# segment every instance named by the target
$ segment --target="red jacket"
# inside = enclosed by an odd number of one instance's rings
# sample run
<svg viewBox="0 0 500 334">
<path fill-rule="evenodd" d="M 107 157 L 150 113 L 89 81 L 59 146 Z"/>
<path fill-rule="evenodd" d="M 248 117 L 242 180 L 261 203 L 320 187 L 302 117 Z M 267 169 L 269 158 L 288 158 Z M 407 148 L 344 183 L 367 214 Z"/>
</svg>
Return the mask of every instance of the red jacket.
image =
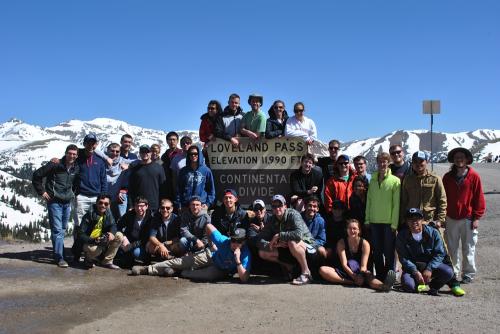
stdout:
<svg viewBox="0 0 500 334">
<path fill-rule="evenodd" d="M 331 177 L 325 184 L 324 196 L 325 208 L 326 212 L 331 213 L 332 211 L 332 205 L 334 200 L 339 200 L 343 202 L 346 208 L 350 207 L 349 206 L 349 199 L 352 193 L 352 187 L 353 175 L 349 173 L 349 178 L 347 182 L 336 176 Z"/>
<path fill-rule="evenodd" d="M 200 126 L 199 131 L 200 141 L 204 142 L 205 143 L 209 142 L 209 136 L 214 134 L 215 122 L 215 120 L 210 118 L 207 113 L 206 113 L 202 115 L 201 120 L 202 120 Z"/>
<path fill-rule="evenodd" d="M 447 200 L 447 216 L 453 219 L 459 219 L 470 218 L 473 220 L 479 219 L 485 214 L 485 200 L 482 188 L 481 180 L 479 175 L 470 165 L 468 168 L 468 172 L 462 184 L 457 183 L 452 171 L 445 174 L 443 178 L 443 184 L 446 192 Z"/>
</svg>

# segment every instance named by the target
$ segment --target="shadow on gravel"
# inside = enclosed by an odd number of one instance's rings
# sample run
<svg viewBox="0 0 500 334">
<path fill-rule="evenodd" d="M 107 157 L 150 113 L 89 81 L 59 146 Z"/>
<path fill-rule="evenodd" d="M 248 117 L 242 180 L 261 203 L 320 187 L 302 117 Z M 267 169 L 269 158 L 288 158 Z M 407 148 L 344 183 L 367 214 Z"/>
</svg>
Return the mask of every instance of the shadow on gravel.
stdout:
<svg viewBox="0 0 500 334">
<path fill-rule="evenodd" d="M 28 261 L 45 264 L 49 264 L 53 265 L 54 261 L 52 257 L 52 247 L 44 247 L 43 249 L 39 249 L 30 251 L 20 252 L 8 252 L 0 253 L 0 258 L 13 259 L 17 260 Z M 87 269 L 82 266 L 77 266 L 71 264 L 69 265 L 73 268 L 85 270 Z M 69 248 L 65 248 L 64 254 L 71 254 L 71 250 Z"/>
</svg>

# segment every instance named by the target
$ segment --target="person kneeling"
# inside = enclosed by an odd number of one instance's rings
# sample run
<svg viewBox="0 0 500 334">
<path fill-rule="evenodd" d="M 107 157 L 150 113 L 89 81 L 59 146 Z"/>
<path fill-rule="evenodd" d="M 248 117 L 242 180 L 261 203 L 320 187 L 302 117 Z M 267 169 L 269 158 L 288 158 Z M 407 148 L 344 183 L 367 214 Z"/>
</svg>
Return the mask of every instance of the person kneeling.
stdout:
<svg viewBox="0 0 500 334">
<path fill-rule="evenodd" d="M 337 254 L 342 268 L 335 268 L 328 266 L 321 266 L 319 272 L 322 278 L 329 282 L 335 283 L 361 286 L 367 284 L 371 289 L 386 291 L 390 291 L 395 282 L 396 278 L 395 272 L 391 270 L 387 273 L 384 283 L 375 278 L 373 274 L 367 270 L 368 259 L 370 252 L 370 245 L 368 241 L 361 237 L 361 223 L 355 219 L 348 219 L 346 225 L 347 237 L 339 240 L 337 243 Z"/>
<path fill-rule="evenodd" d="M 406 217 L 408 229 L 403 229 L 398 235 L 396 241 L 396 248 L 403 270 L 401 281 L 403 289 L 409 292 L 418 292 L 427 291 L 431 295 L 438 295 L 439 289 L 452 279 L 454 275 L 452 267 L 444 263 L 446 253 L 442 239 L 438 230 L 430 226 L 424 225 L 424 216 L 421 210 L 417 208 L 409 208 L 406 213 Z"/>
<path fill-rule="evenodd" d="M 246 231 L 242 228 L 237 228 L 231 232 L 230 237 L 225 236 L 218 231 L 212 224 L 207 224 L 206 229 L 211 241 L 216 245 L 217 249 L 212 255 L 212 263 L 207 267 L 194 270 L 183 270 L 181 274 L 182 277 L 197 281 L 214 281 L 227 278 L 237 273 L 241 282 L 247 282 L 250 275 L 250 271 L 251 257 L 249 249 L 246 244 Z"/>
<path fill-rule="evenodd" d="M 112 214 L 110 208 L 110 197 L 107 195 L 98 195 L 95 206 L 83 216 L 78 235 L 83 245 L 83 249 L 85 254 L 85 264 L 88 269 L 92 268 L 100 255 L 104 253 L 104 257 L 101 263 L 102 266 L 110 269 L 120 269 L 117 265 L 113 264 L 113 260 L 123 240 L 123 233 L 117 232 L 117 228 Z"/>
</svg>

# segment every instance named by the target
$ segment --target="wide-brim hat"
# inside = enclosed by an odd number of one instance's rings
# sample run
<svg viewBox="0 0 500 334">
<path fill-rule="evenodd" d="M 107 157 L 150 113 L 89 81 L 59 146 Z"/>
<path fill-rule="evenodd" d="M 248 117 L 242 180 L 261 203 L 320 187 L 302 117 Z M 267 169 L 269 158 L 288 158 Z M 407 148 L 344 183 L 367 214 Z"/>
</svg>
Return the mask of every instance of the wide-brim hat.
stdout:
<svg viewBox="0 0 500 334">
<path fill-rule="evenodd" d="M 455 148 L 450 151 L 449 152 L 447 158 L 448 162 L 453 163 L 454 161 L 454 156 L 457 152 L 461 152 L 465 154 L 467 161 L 466 163 L 468 164 L 472 164 L 473 160 L 473 157 L 471 152 L 467 149 L 462 147 L 457 147 L 459 148 Z"/>
</svg>

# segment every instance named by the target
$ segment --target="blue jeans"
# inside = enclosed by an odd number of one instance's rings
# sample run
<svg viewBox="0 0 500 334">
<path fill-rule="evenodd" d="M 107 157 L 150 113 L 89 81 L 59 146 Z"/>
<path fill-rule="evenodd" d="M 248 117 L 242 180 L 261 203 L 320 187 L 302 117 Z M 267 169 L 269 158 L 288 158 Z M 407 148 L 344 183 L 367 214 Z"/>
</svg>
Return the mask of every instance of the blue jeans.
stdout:
<svg viewBox="0 0 500 334">
<path fill-rule="evenodd" d="M 389 270 L 395 270 L 395 234 L 392 230 L 390 224 L 370 224 L 371 238 L 371 244 L 373 252 L 373 261 L 375 266 L 376 274 L 379 279 L 384 280 L 386 275 Z"/>
<path fill-rule="evenodd" d="M 49 217 L 49 221 L 51 230 L 51 238 L 53 249 L 53 255 L 55 260 L 58 261 L 64 258 L 64 241 L 65 233 L 69 219 L 71 211 L 71 204 L 66 202 L 66 204 L 54 202 L 49 202 L 47 205 Z"/>
<path fill-rule="evenodd" d="M 200 250 L 196 247 L 196 243 L 193 242 L 184 237 L 181 237 L 179 241 L 179 245 L 183 253 L 190 252 L 196 252 Z"/>
<path fill-rule="evenodd" d="M 454 274 L 452 267 L 443 263 L 435 269 L 432 272 L 431 280 L 428 287 L 438 290 L 447 283 L 453 278 Z M 404 272 L 401 279 L 402 286 L 405 291 L 410 292 L 415 292 L 417 283 L 411 273 Z"/>
</svg>

